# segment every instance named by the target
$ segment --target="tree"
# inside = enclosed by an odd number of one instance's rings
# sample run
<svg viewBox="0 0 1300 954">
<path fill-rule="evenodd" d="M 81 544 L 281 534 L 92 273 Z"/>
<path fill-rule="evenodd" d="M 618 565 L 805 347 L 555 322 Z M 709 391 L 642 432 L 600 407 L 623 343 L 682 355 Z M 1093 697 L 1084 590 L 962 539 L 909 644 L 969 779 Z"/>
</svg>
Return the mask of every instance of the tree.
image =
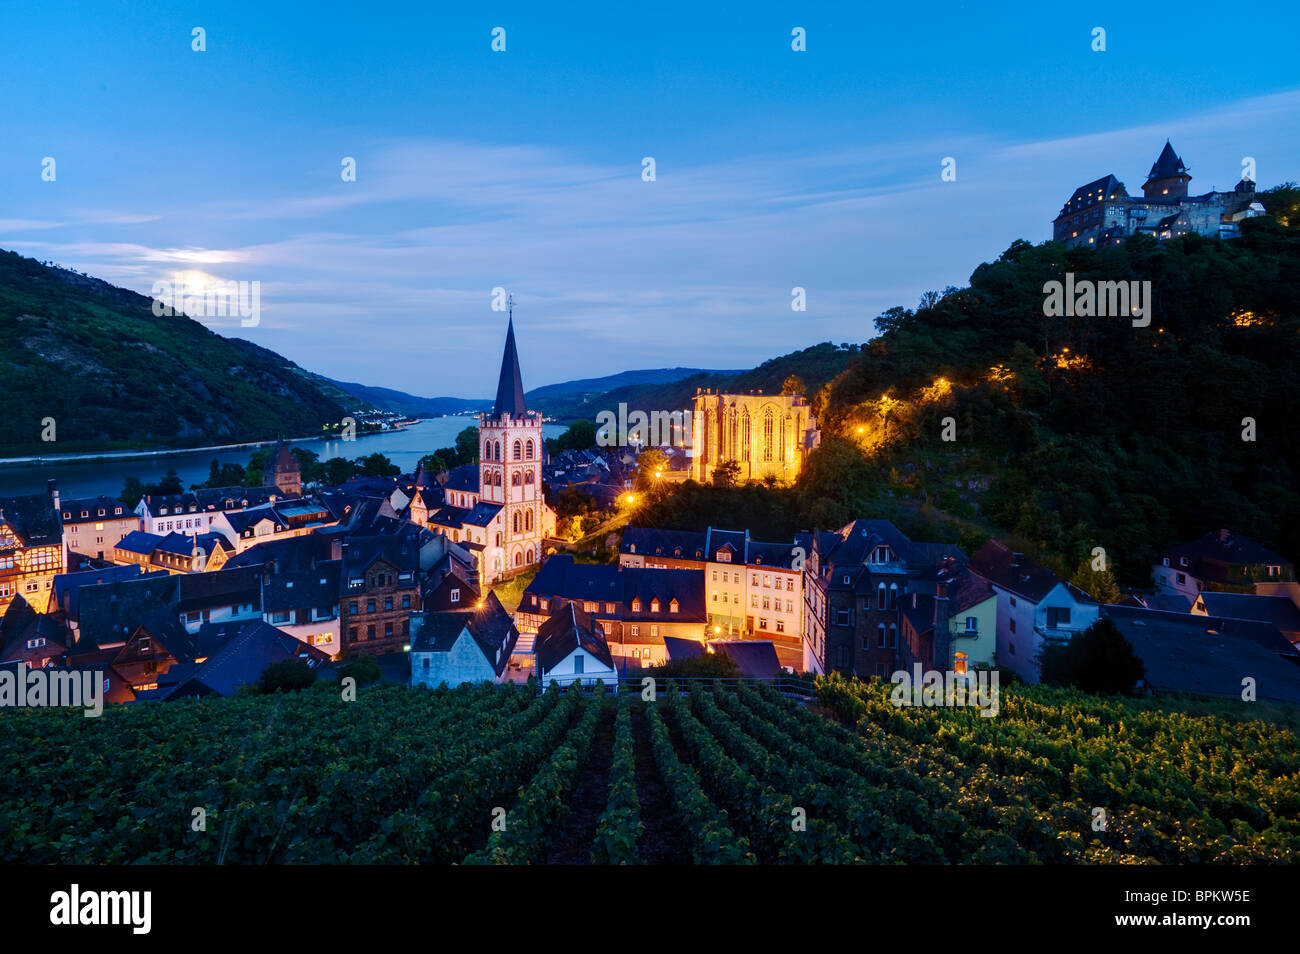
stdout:
<svg viewBox="0 0 1300 954">
<path fill-rule="evenodd" d="M 585 419 L 580 419 L 573 422 L 563 434 L 556 438 L 551 438 L 546 441 L 547 452 L 553 456 L 567 450 L 585 450 L 596 446 L 596 427 L 593 421 Z"/>
<path fill-rule="evenodd" d="M 270 664 L 265 668 L 255 686 L 255 692 L 262 694 L 271 694 L 281 692 L 295 691 L 310 687 L 316 681 L 317 675 L 304 659 L 291 658 Z"/>
<path fill-rule="evenodd" d="M 400 468 L 394 464 L 383 454 L 378 451 L 364 457 L 356 458 L 355 463 L 359 469 L 359 475 L 367 477 L 377 476 L 381 477 L 394 476 L 400 473 Z"/>
<path fill-rule="evenodd" d="M 318 454 L 310 450 L 294 447 L 291 451 L 299 465 L 302 484 L 313 483 L 320 480 L 323 471 L 318 461 Z"/>
<path fill-rule="evenodd" d="M 242 485 L 246 487 L 258 487 L 262 486 L 265 465 L 275 449 L 271 447 L 264 447 L 256 450 L 251 454 L 249 462 L 245 469 L 245 475 Z"/>
<path fill-rule="evenodd" d="M 123 489 L 117 497 L 127 506 L 133 510 L 145 493 L 145 489 L 138 477 L 131 476 L 124 479 Z"/>
<path fill-rule="evenodd" d="M 179 494 L 184 492 L 184 485 L 174 469 L 169 469 L 157 486 L 155 493 L 162 495 Z"/>
<path fill-rule="evenodd" d="M 656 448 L 650 448 L 641 452 L 637 459 L 636 482 L 636 488 L 640 491 L 648 491 L 659 486 L 661 476 L 669 468 L 669 461 L 667 456 L 663 451 Z"/>
<path fill-rule="evenodd" d="M 781 392 L 782 395 L 792 395 L 807 396 L 807 387 L 803 379 L 797 375 L 792 374 L 785 378 L 782 385 Z"/>
<path fill-rule="evenodd" d="M 714 487 L 732 487 L 738 482 L 740 474 L 740 464 L 733 460 L 721 460 L 713 471 L 712 480 Z"/>
<path fill-rule="evenodd" d="M 382 672 L 378 663 L 371 655 L 360 655 L 342 665 L 339 669 L 339 679 L 354 678 L 357 686 L 363 686 L 376 682 L 382 678 Z"/>
<path fill-rule="evenodd" d="M 322 482 L 328 486 L 336 486 L 341 485 L 356 474 L 357 468 L 353 462 L 341 457 L 334 457 L 322 463 Z"/>
<path fill-rule="evenodd" d="M 1102 617 L 1084 632 L 1076 634 L 1066 643 L 1050 643 L 1042 653 L 1042 682 L 1052 685 L 1073 686 L 1087 692 L 1102 694 L 1128 693 L 1145 674 L 1144 664 L 1111 619 Z"/>
<path fill-rule="evenodd" d="M 1122 595 L 1111 568 L 1108 563 L 1102 571 L 1094 568 L 1095 558 L 1084 558 L 1069 581 L 1074 585 L 1103 604 L 1115 604 L 1121 601 Z"/>
<path fill-rule="evenodd" d="M 426 455 L 422 457 L 417 467 L 417 471 L 421 465 L 428 475 L 433 476 L 450 469 L 448 464 L 440 452 L 436 452 L 432 454 Z"/>
<path fill-rule="evenodd" d="M 459 464 L 470 464 L 478 462 L 478 431 L 476 427 L 472 426 L 464 429 L 457 434 L 455 441 Z"/>
</svg>

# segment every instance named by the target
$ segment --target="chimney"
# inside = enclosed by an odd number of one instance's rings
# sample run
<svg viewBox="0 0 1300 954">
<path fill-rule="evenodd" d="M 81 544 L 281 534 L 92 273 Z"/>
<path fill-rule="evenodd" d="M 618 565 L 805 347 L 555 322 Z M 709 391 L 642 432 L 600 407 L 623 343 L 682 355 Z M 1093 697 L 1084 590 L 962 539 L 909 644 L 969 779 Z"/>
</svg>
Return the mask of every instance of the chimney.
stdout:
<svg viewBox="0 0 1300 954">
<path fill-rule="evenodd" d="M 338 535 L 333 535 L 330 544 L 330 560 L 341 560 L 342 554 L 342 538 Z"/>
<path fill-rule="evenodd" d="M 48 493 L 52 499 L 54 510 L 61 510 L 60 494 L 57 488 L 55 479 L 49 479 L 47 482 Z"/>
</svg>

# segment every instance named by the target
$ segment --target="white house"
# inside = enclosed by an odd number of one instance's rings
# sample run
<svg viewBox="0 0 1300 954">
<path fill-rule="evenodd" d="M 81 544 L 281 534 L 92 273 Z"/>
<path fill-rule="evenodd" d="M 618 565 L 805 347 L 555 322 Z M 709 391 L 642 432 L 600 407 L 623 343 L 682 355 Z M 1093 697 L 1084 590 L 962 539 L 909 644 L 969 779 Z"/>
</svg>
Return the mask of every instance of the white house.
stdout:
<svg viewBox="0 0 1300 954">
<path fill-rule="evenodd" d="M 996 658 L 998 667 L 1011 669 L 1028 682 L 1040 682 L 1041 651 L 1049 641 L 1068 641 L 1073 635 L 1089 628 L 1099 618 L 1100 604 L 1086 593 L 996 541 L 991 540 L 972 557 L 969 570 L 990 583 L 997 599 L 997 631 Z"/>
<path fill-rule="evenodd" d="M 544 689 L 556 681 L 563 687 L 575 682 L 590 684 L 600 681 L 612 686 L 617 685 L 618 678 L 613 659 L 600 624 L 590 615 L 582 610 L 573 602 L 567 602 L 538 627 L 536 642 L 537 675 Z"/>
<path fill-rule="evenodd" d="M 411 686 L 436 687 L 444 683 L 452 687 L 468 682 L 502 682 L 519 632 L 494 592 L 490 592 L 470 611 L 412 613 L 411 676 Z"/>
</svg>

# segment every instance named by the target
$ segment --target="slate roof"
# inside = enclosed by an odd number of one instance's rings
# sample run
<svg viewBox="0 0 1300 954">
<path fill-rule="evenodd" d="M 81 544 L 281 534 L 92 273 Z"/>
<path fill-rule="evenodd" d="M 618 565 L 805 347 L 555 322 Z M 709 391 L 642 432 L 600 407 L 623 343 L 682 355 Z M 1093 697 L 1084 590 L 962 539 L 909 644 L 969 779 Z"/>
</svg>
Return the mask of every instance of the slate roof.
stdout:
<svg viewBox="0 0 1300 954">
<path fill-rule="evenodd" d="M 737 665 L 743 677 L 754 679 L 772 679 L 781 674 L 782 670 L 774 643 L 770 641 L 756 640 L 726 640 L 710 642 L 710 647 L 715 653 L 728 657 Z"/>
<path fill-rule="evenodd" d="M 448 479 L 444 487 L 444 491 L 449 490 L 478 493 L 480 488 L 479 477 L 479 469 L 477 464 L 466 464 L 448 470 Z"/>
<path fill-rule="evenodd" d="M 54 604 L 67 614 L 70 619 L 77 620 L 79 616 L 79 596 L 83 587 L 118 581 L 137 579 L 146 573 L 145 569 L 137 564 L 120 564 L 101 568 L 61 574 L 54 577 L 52 590 Z M 148 571 L 151 576 L 168 575 L 166 570 Z"/>
<path fill-rule="evenodd" d="M 576 564 L 570 554 L 557 554 L 548 558 L 525 591 L 525 599 L 535 597 L 617 604 L 619 618 L 632 621 L 699 622 L 706 619 L 704 571 L 695 569 L 670 569 L 630 567 L 602 564 Z M 632 612 L 633 599 L 641 600 L 641 612 Z M 651 612 L 653 599 L 659 599 L 659 612 Z M 679 612 L 671 613 L 671 603 L 676 598 Z"/>
<path fill-rule="evenodd" d="M 238 634 L 201 664 L 174 666 L 159 680 L 159 690 L 140 694 L 139 698 L 169 698 L 192 695 L 234 695 L 242 685 L 255 683 L 270 664 L 294 658 L 304 658 L 314 668 L 329 661 L 327 654 L 260 620 L 246 622 Z"/>
<path fill-rule="evenodd" d="M 154 552 L 163 539 L 161 535 L 153 534 L 145 531 L 135 530 L 125 535 L 116 545 L 116 549 L 148 556 Z"/>
<path fill-rule="evenodd" d="M 57 616 L 37 613 L 21 595 L 16 595 L 0 618 L 0 660 L 18 659 L 26 650 L 26 641 L 39 637 L 46 639 L 46 650 L 56 656 L 73 643 L 71 633 Z"/>
<path fill-rule="evenodd" d="M 41 494 L 0 497 L 0 523 L 7 524 L 19 540 L 27 547 L 58 545 L 62 544 L 62 532 L 59 512 L 54 509 L 52 497 L 48 491 Z"/>
<path fill-rule="evenodd" d="M 179 612 L 189 612 L 194 610 L 221 606 L 251 603 L 256 611 L 261 609 L 260 595 L 262 583 L 262 571 L 260 567 L 242 567 L 215 572 L 183 574 L 178 576 L 179 583 L 177 607 Z"/>
<path fill-rule="evenodd" d="M 59 510 L 65 515 L 62 520 L 65 524 L 129 518 L 135 517 L 133 510 L 117 499 L 101 495 L 97 497 L 62 499 Z M 120 513 L 113 512 L 120 508 Z M 83 511 L 87 516 L 82 516 Z"/>
<path fill-rule="evenodd" d="M 1107 200 L 1110 195 L 1120 193 L 1125 187 L 1112 173 L 1077 188 L 1063 207 L 1057 218 L 1076 213 L 1082 208 Z"/>
<path fill-rule="evenodd" d="M 1034 563 L 1021 554 L 1017 554 L 1000 541 L 990 540 L 971 558 L 970 569 L 995 585 L 1035 603 L 1044 598 L 1061 580 L 1053 572 Z M 1076 596 L 1082 594 L 1076 588 L 1072 588 Z M 1095 602 L 1084 595 L 1089 602 Z"/>
<path fill-rule="evenodd" d="M 177 619 L 181 576 L 170 574 L 147 574 L 135 579 L 117 581 L 82 587 L 79 599 L 79 637 L 75 647 L 77 652 L 94 651 L 102 643 L 119 642 L 127 638 L 146 620 L 151 619 L 160 612 L 171 620 L 176 631 L 184 632 Z M 159 626 L 163 630 L 171 627 Z"/>
<path fill-rule="evenodd" d="M 681 662 L 700 657 L 706 653 L 706 648 L 700 641 L 683 637 L 665 636 L 663 641 L 669 662 Z"/>
<path fill-rule="evenodd" d="M 620 552 L 639 555 L 654 555 L 680 559 L 705 559 L 706 534 L 702 532 L 655 529 L 629 526 L 624 529 L 620 543 Z"/>
<path fill-rule="evenodd" d="M 1161 152 L 1148 173 L 1148 181 L 1178 176 L 1188 175 L 1183 161 L 1177 156 L 1168 139 Z"/>
<path fill-rule="evenodd" d="M 552 612 L 550 617 L 539 626 L 536 641 L 537 666 L 539 674 L 548 672 L 580 647 L 610 669 L 615 667 L 604 633 L 593 617 L 582 611 L 575 603 L 568 603 Z"/>
<path fill-rule="evenodd" d="M 273 574 L 268 574 L 262 589 L 262 612 L 282 612 L 297 609 L 307 609 L 337 607 L 340 597 L 341 564 L 337 561 L 325 561 L 315 567 L 292 571 L 279 569 Z"/>
<path fill-rule="evenodd" d="M 480 502 L 463 516 L 462 523 L 474 526 L 487 527 L 503 509 L 503 505 Z"/>
<path fill-rule="evenodd" d="M 494 592 L 489 591 L 481 605 L 470 611 L 438 612 L 427 613 L 412 643 L 411 652 L 449 652 L 464 630 L 468 632 L 498 676 L 505 670 L 519 635 L 509 614 L 502 605 Z"/>
<path fill-rule="evenodd" d="M 1208 616 L 1230 619 L 1259 621 L 1271 623 L 1283 632 L 1300 630 L 1300 609 L 1287 597 L 1208 591 L 1202 591 L 1201 597 Z"/>
<path fill-rule="evenodd" d="M 495 402 L 492 416 L 497 417 L 508 414 L 514 417 L 523 417 L 526 411 L 526 406 L 512 318 L 508 322 L 507 333 Z"/>
<path fill-rule="evenodd" d="M 1300 672 L 1294 647 L 1270 624 L 1119 606 L 1104 606 L 1100 612 L 1114 622 L 1145 664 L 1147 684 L 1158 691 L 1219 695 L 1240 698 L 1243 678 L 1254 678 L 1258 697 L 1300 704 Z"/>
<path fill-rule="evenodd" d="M 330 560 L 333 538 L 329 535 L 313 533 L 295 537 L 290 537 L 258 543 L 239 554 L 233 555 L 223 567 L 223 571 L 238 567 L 273 564 L 275 572 L 299 572 L 309 569 L 315 564 Z"/>
</svg>

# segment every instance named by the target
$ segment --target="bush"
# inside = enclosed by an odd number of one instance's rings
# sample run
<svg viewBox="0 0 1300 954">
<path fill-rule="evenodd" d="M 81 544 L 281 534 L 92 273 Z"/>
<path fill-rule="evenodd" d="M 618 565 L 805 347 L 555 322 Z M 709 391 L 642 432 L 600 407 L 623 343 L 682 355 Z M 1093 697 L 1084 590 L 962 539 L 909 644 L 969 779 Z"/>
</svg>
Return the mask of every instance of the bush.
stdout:
<svg viewBox="0 0 1300 954">
<path fill-rule="evenodd" d="M 357 686 L 364 686 L 378 681 L 383 677 L 379 664 L 372 656 L 362 655 L 343 664 L 339 669 L 339 675 L 340 679 L 351 677 L 355 680 Z"/>
<path fill-rule="evenodd" d="M 292 658 L 268 665 L 255 685 L 257 693 L 266 694 L 299 690 L 310 687 L 316 681 L 317 675 L 304 659 Z"/>
<path fill-rule="evenodd" d="M 1044 649 L 1042 660 L 1042 681 L 1047 684 L 1074 686 L 1089 693 L 1111 694 L 1128 693 L 1145 674 L 1144 665 L 1130 644 L 1110 619 L 1101 618 L 1086 631 L 1075 635 L 1065 644 L 1053 644 Z"/>
</svg>

